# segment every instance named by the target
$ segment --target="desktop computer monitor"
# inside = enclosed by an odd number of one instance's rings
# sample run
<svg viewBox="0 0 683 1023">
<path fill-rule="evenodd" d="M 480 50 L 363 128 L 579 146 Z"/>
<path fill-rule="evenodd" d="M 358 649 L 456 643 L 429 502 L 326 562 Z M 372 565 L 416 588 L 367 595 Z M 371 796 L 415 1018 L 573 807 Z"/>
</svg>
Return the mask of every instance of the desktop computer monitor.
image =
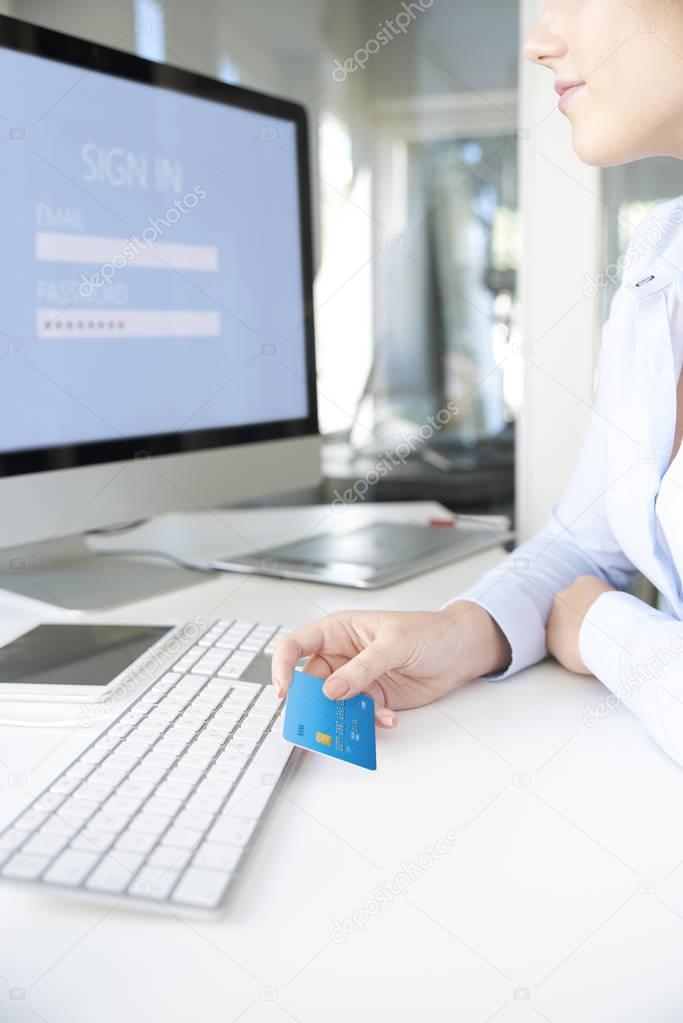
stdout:
<svg viewBox="0 0 683 1023">
<path fill-rule="evenodd" d="M 3 98 L 0 270 L 4 286 L 0 318 L 0 530 L 0 547 L 9 548 L 133 521 L 167 511 L 208 508 L 315 482 L 319 475 L 312 292 L 313 267 L 306 114 L 302 106 L 0 16 L 0 94 Z"/>
</svg>

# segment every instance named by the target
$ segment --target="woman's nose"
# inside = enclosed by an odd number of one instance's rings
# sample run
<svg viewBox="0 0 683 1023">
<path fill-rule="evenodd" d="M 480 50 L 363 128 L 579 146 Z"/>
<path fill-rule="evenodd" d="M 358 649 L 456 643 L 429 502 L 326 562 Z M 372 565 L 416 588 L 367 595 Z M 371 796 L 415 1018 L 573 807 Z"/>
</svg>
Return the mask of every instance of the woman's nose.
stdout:
<svg viewBox="0 0 683 1023">
<path fill-rule="evenodd" d="M 567 50 L 566 40 L 551 23 L 551 19 L 548 10 L 540 19 L 526 41 L 524 51 L 526 58 L 532 62 L 545 65 L 551 60 L 560 58 L 566 54 Z"/>
</svg>

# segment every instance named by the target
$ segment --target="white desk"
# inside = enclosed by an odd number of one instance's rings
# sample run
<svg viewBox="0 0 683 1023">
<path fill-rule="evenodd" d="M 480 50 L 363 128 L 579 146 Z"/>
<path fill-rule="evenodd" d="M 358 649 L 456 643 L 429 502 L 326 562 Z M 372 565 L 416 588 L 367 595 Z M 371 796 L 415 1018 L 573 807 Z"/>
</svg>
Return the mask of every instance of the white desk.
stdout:
<svg viewBox="0 0 683 1023">
<path fill-rule="evenodd" d="M 221 921 L 189 925 L 167 914 L 155 916 L 0 887 L 0 1020 L 21 1023 L 118 1023 L 126 1019 L 156 1023 L 285 1023 L 345 1023 L 383 1018 L 395 1021 L 535 1022 L 680 1021 L 683 1011 L 683 866 L 683 772 L 658 752 L 625 710 L 590 728 L 584 725 L 585 704 L 603 698 L 599 684 L 545 664 L 504 685 L 475 684 L 430 707 L 404 714 L 398 731 L 378 735 L 379 771 L 373 775 L 305 754 L 274 805 Z M 192 589 L 102 616 L 99 620 L 160 621 L 239 615 L 295 624 L 340 606 L 436 607 L 501 557 L 492 552 L 381 592 L 366 594 L 250 577 L 220 576 Z M 92 729 L 20 729 L 0 726 L 0 825 L 4 823 L 93 737 Z M 37 621 L 36 606 L 7 600 L 0 607 L 2 641 Z M 450 830 L 459 837 L 454 849 L 428 862 L 420 875 L 409 865 Z M 335 925 L 360 911 L 368 914 L 366 928 L 340 938 Z M 0 715 L 46 716 L 45 709 L 4 705 Z M 404 884 L 404 894 L 392 894 L 393 883 Z M 370 903 L 380 888 L 384 906 Z"/>
</svg>

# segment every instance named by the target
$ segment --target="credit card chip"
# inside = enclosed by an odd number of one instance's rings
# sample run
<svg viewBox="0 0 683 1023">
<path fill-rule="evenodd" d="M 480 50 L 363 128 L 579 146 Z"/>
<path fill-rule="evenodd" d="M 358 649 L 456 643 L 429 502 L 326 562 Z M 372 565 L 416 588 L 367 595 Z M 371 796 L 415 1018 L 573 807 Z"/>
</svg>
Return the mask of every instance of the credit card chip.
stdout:
<svg viewBox="0 0 683 1023">
<path fill-rule="evenodd" d="M 315 740 L 318 744 L 327 746 L 331 746 L 332 739 L 330 735 L 326 733 L 319 731 L 315 733 Z"/>
</svg>

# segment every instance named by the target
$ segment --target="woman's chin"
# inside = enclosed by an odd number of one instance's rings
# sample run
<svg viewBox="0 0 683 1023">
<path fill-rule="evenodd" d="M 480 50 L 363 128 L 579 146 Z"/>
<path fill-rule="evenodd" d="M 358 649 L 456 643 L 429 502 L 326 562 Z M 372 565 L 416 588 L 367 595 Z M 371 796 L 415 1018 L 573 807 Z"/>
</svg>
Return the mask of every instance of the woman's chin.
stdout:
<svg viewBox="0 0 683 1023">
<path fill-rule="evenodd" d="M 596 167 L 606 167 L 622 165 L 654 155 L 659 155 L 644 137 L 635 137 L 627 131 L 619 133 L 610 122 L 592 120 L 587 117 L 572 119 L 572 146 L 577 157 L 585 164 Z"/>
<path fill-rule="evenodd" d="M 596 167 L 608 167 L 627 163 L 638 158 L 639 154 L 619 140 L 610 137 L 603 132 L 593 132 L 574 125 L 572 133 L 572 143 L 575 154 L 585 164 Z"/>
</svg>

